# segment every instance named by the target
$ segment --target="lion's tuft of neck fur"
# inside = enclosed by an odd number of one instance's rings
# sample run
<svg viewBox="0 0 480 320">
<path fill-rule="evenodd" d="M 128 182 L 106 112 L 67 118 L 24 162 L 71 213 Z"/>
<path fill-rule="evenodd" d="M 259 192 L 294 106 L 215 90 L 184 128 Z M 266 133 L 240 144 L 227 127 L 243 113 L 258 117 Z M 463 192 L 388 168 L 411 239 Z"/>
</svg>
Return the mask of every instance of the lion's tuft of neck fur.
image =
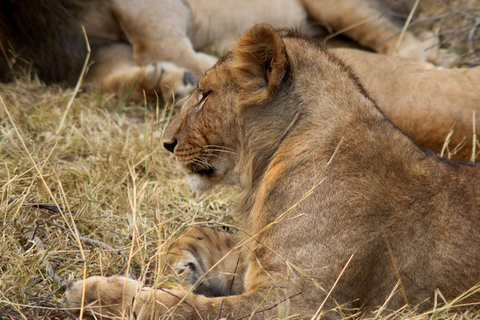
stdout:
<svg viewBox="0 0 480 320">
<path fill-rule="evenodd" d="M 237 111 L 242 139 L 239 155 L 238 170 L 244 190 L 237 207 L 239 214 L 251 221 L 258 220 L 251 217 L 255 204 L 263 201 L 269 170 L 278 171 L 278 166 L 274 169 L 276 163 L 288 158 L 289 169 L 283 168 L 285 177 L 280 179 L 288 179 L 288 171 L 295 167 L 296 155 L 290 150 L 302 150 L 303 156 L 310 158 L 309 162 L 300 164 L 305 171 L 322 172 L 325 165 L 329 162 L 342 139 L 348 140 L 345 145 L 357 140 L 355 136 L 369 126 L 374 127 L 384 122 L 388 127 L 394 127 L 386 119 L 368 96 L 349 69 L 324 49 L 307 40 L 295 38 L 288 35 L 283 37 L 284 53 L 288 70 L 280 81 L 276 81 L 276 87 L 269 89 L 271 93 L 256 101 L 250 99 L 248 104 L 241 104 Z M 242 66 L 248 65 L 252 60 L 245 61 L 244 52 L 258 49 L 257 44 L 254 49 L 242 48 L 240 60 Z M 256 67 L 250 67 L 256 72 L 242 73 L 240 80 L 245 81 L 244 76 L 256 78 L 259 72 Z M 402 141 L 406 140 L 401 133 L 397 131 L 396 138 Z M 242 84 L 246 96 L 251 88 Z M 234 68 L 238 67 L 238 57 L 234 57 Z M 305 53 L 301 55 L 288 54 L 293 51 Z M 303 145 L 306 137 L 310 137 L 307 145 Z M 266 89 L 268 81 L 264 81 L 262 87 Z M 274 50 L 269 47 L 271 52 L 279 52 Z"/>
</svg>

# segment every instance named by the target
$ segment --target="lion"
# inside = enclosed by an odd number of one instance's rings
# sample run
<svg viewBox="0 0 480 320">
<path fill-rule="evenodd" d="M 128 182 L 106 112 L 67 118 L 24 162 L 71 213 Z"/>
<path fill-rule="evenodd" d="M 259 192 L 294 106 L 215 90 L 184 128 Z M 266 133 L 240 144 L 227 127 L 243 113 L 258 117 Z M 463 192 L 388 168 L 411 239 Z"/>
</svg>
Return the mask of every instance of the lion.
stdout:
<svg viewBox="0 0 480 320">
<path fill-rule="evenodd" d="M 86 0 L 64 0 L 56 1 L 40 0 L 19 2 L 8 0 L 0 4 L 0 80 L 4 81 L 13 78 L 18 67 L 35 67 L 41 80 L 47 83 L 62 81 L 74 86 L 78 80 L 87 55 L 88 48 L 81 26 L 83 26 L 91 48 L 91 53 L 85 86 L 117 92 L 123 95 L 130 95 L 135 101 L 156 100 L 159 95 L 183 97 L 192 92 L 196 85 L 197 80 L 193 74 L 199 76 L 217 61 L 217 57 L 230 49 L 236 37 L 257 23 L 268 23 L 277 27 L 296 27 L 303 32 L 313 36 L 324 32 L 317 26 L 322 25 L 337 31 L 343 30 L 345 34 L 364 46 L 385 54 L 393 54 L 425 62 L 430 56 L 434 60 L 435 50 L 428 50 L 436 41 L 432 34 L 423 32 L 417 36 L 407 31 L 397 47 L 397 41 L 404 22 L 397 14 L 409 14 L 415 1 L 373 0 L 286 0 L 276 1 L 274 6 L 270 0 L 236 0 L 232 1 L 210 0 Z"/>
<path fill-rule="evenodd" d="M 234 249 L 241 249 L 245 265 L 243 293 L 211 298 L 182 288 L 167 289 L 143 287 L 142 283 L 119 276 L 107 277 L 91 277 L 74 283 L 66 293 L 65 306 L 74 313 L 89 317 L 113 318 L 124 315 L 137 319 L 159 319 L 165 317 L 177 319 L 300 317 L 338 318 L 355 308 L 366 315 L 374 313 L 377 307 L 395 310 L 411 303 L 422 310 L 433 306 L 435 291 L 452 298 L 480 282 L 480 191 L 477 187 L 480 180 L 480 165 L 441 158 L 429 150 L 421 149 L 380 111 L 351 70 L 342 60 L 316 42 L 290 29 L 275 29 L 268 25 L 256 25 L 240 37 L 232 51 L 201 77 L 198 87 L 166 129 L 163 142 L 166 149 L 174 153 L 191 186 L 200 192 L 219 184 L 236 184 L 242 188 L 235 210 L 241 222 L 242 235 Z M 477 294 L 468 297 L 478 302 Z"/>
</svg>

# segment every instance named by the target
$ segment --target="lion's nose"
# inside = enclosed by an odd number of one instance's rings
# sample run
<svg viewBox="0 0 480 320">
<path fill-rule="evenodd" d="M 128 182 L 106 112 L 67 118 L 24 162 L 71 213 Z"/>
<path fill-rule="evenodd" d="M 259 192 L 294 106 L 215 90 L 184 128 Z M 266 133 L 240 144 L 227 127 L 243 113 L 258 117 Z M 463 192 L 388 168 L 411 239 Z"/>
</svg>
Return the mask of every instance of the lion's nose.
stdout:
<svg viewBox="0 0 480 320">
<path fill-rule="evenodd" d="M 164 148 L 165 148 L 169 151 L 173 153 L 175 148 L 177 144 L 177 140 L 175 139 L 171 140 L 173 141 L 165 141 L 163 144 Z"/>
</svg>

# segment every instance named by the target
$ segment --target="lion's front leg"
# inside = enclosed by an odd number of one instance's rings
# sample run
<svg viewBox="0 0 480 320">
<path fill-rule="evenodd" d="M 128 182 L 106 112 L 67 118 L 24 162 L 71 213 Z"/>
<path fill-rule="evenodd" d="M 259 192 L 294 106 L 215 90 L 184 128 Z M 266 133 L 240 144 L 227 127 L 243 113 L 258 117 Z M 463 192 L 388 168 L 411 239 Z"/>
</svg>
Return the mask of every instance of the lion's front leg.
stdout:
<svg viewBox="0 0 480 320">
<path fill-rule="evenodd" d="M 85 281 L 80 280 L 72 284 L 66 293 L 66 298 L 64 307 L 73 314 L 79 316 L 83 313 L 83 318 L 88 319 L 158 319 L 160 315 L 166 314 L 174 308 L 177 309 L 177 305 L 185 295 L 185 291 L 181 290 L 175 290 L 169 291 L 162 289 L 154 290 L 148 287 L 144 287 L 140 282 L 121 276 L 105 277 L 101 276 L 88 277 Z M 187 311 L 183 310 L 188 304 L 180 306 L 180 313 L 184 315 L 188 315 L 196 310 Z M 82 297 L 84 297 L 83 307 L 82 305 Z"/>
<path fill-rule="evenodd" d="M 176 319 L 208 319 L 229 317 L 238 318 L 246 317 L 259 318 L 264 318 L 266 312 L 257 310 L 269 310 L 277 304 L 276 295 L 271 295 L 266 298 L 260 291 L 251 292 L 235 296 L 211 298 L 188 292 L 182 289 L 174 289 L 170 290 L 142 287 L 140 282 L 119 276 L 111 277 L 91 277 L 83 281 L 77 281 L 66 292 L 65 308 L 78 317 L 82 312 L 85 319 L 158 319 L 165 317 Z M 83 287 L 85 287 L 85 300 L 83 310 L 81 304 L 83 293 Z"/>
<path fill-rule="evenodd" d="M 196 285 L 192 292 L 212 297 L 217 296 L 224 296 L 241 294 L 245 291 L 244 282 L 247 261 L 246 254 L 240 248 L 236 248 L 240 241 L 239 237 L 233 234 L 200 227 L 196 227 L 187 229 L 181 233 L 177 240 L 173 242 L 169 250 L 167 262 L 171 274 L 178 276 L 178 282 L 187 290 Z"/>
<path fill-rule="evenodd" d="M 171 102 L 188 96 L 195 88 L 198 82 L 198 78 L 189 70 L 178 66 L 172 63 L 160 61 L 143 66 L 136 66 L 133 61 L 133 54 L 132 49 L 129 45 L 121 44 L 117 44 L 96 50 L 93 59 L 95 63 L 92 67 L 86 79 L 86 83 L 88 86 L 116 92 L 122 95 L 127 95 L 134 100 L 142 103 L 146 97 L 149 100 L 156 101 L 158 97 L 164 98 L 165 101 Z"/>
</svg>

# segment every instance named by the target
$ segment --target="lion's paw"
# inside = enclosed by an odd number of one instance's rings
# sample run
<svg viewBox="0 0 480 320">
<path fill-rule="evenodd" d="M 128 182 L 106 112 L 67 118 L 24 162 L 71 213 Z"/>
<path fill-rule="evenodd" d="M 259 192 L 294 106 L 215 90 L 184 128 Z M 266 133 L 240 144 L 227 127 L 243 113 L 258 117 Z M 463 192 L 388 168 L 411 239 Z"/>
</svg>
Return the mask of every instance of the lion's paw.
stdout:
<svg viewBox="0 0 480 320">
<path fill-rule="evenodd" d="M 436 66 L 449 67 L 453 66 L 459 58 L 455 53 L 439 48 L 440 45 L 438 36 L 434 33 L 430 31 L 423 31 L 415 36 L 410 33 L 405 33 L 404 37 L 396 54 L 398 56 L 421 62 L 429 62 L 435 64 Z"/>
<path fill-rule="evenodd" d="M 427 62 L 429 54 L 428 50 L 430 47 L 435 45 L 430 41 L 422 40 L 411 33 L 407 31 L 404 36 L 395 54 L 397 56 L 420 62 Z"/>
<path fill-rule="evenodd" d="M 429 54 L 428 59 L 428 61 L 439 67 L 449 68 L 454 67 L 458 63 L 460 59 L 459 55 L 454 52 L 451 51 L 446 49 L 442 49 L 436 48 L 438 49 L 433 51 Z"/>
<path fill-rule="evenodd" d="M 146 68 L 146 83 L 144 86 L 149 89 L 154 89 L 156 93 L 161 93 L 164 99 L 170 102 L 184 98 L 190 95 L 198 84 L 198 78 L 189 70 L 178 66 L 169 62 L 158 62 L 148 65 Z"/>
<path fill-rule="evenodd" d="M 446 67 L 451 67 L 455 65 L 458 61 L 459 57 L 456 53 L 449 50 L 440 48 L 440 40 L 438 34 L 438 30 L 433 31 L 423 31 L 418 34 L 418 38 L 422 41 L 422 45 L 427 55 L 427 60 L 437 66 Z"/>
<path fill-rule="evenodd" d="M 84 318 L 96 318 L 97 316 L 112 317 L 119 316 L 124 312 L 129 310 L 135 295 L 140 287 L 140 283 L 134 280 L 119 276 L 107 277 L 97 276 L 87 278 L 85 281 L 80 280 L 72 283 L 66 292 L 66 298 L 64 304 L 65 308 L 75 315 L 80 315 L 82 307 L 82 297 L 84 297 L 83 308 L 83 312 Z"/>
</svg>

